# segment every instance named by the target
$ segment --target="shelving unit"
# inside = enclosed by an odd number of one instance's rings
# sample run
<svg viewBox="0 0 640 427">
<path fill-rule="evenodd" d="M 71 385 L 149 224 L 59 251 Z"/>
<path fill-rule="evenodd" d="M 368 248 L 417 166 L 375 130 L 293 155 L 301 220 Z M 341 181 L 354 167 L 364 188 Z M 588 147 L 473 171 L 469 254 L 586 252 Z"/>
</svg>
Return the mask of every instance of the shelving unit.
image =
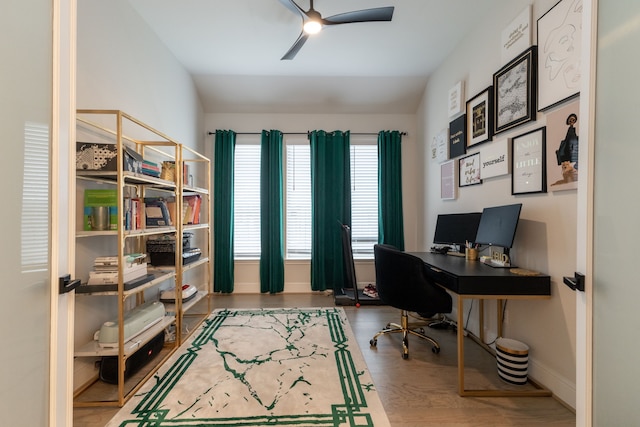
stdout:
<svg viewBox="0 0 640 427">
<path fill-rule="evenodd" d="M 74 406 L 122 406 L 209 314 L 211 289 L 209 202 L 210 162 L 207 158 L 125 113 L 118 110 L 77 110 L 77 140 L 89 144 L 114 144 L 117 164 L 109 170 L 91 170 L 96 166 L 89 161 L 88 170 L 76 170 L 76 276 L 84 283 L 76 291 L 76 309 Z M 146 253 L 146 240 L 161 237 L 175 242 L 174 261 L 172 265 L 152 266 L 147 254 L 148 272 L 153 278 L 135 287 L 123 282 L 125 257 L 133 254 Z M 83 193 L 88 189 L 115 189 L 117 201 L 117 225 L 112 221 L 111 227 L 118 230 L 84 230 L 84 218 Z M 147 197 L 175 198 L 173 225 L 148 227 L 143 214 L 135 230 L 125 218 L 125 196 L 143 200 Z M 175 297 L 172 303 L 164 303 L 165 315 L 160 321 L 129 340 L 125 340 L 125 315 L 146 302 L 159 300 L 161 292 L 174 289 Z M 85 285 L 96 256 L 116 256 L 119 261 L 117 285 Z M 126 360 L 161 333 L 168 337 L 158 355 L 141 368 L 138 374 L 125 377 Z M 133 152 L 139 158 L 161 164 L 165 162 L 175 167 L 175 173 L 156 176 L 144 174 L 134 167 L 125 166 L 124 158 Z M 101 347 L 93 333 L 106 321 L 117 321 L 119 339 L 116 347 Z M 183 224 L 183 195 L 199 194 L 202 210 L 197 224 Z M 183 236 L 188 232 L 197 233 L 196 244 L 201 245 L 201 257 L 196 261 L 183 266 Z M 99 380 L 98 367 L 103 357 L 117 357 L 117 384 L 107 384 Z M 182 301 L 182 286 L 188 279 L 198 290 L 196 297 L 186 302 Z M 97 163 L 104 164 L 103 158 L 98 158 Z M 198 167 L 185 166 L 186 161 Z"/>
</svg>

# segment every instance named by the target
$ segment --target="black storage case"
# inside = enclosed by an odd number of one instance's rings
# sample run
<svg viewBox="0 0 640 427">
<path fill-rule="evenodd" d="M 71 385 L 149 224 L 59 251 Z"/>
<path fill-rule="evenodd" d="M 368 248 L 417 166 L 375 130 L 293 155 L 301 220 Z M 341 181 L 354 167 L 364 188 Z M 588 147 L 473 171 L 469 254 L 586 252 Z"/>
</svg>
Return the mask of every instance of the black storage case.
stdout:
<svg viewBox="0 0 640 427">
<path fill-rule="evenodd" d="M 153 239 L 147 240 L 146 245 L 147 253 L 149 254 L 151 264 L 156 266 L 167 265 L 174 265 L 175 261 L 175 239 Z M 183 247 L 183 255 L 182 264 L 185 265 L 200 258 L 202 252 L 197 248 L 191 248 L 190 244 L 193 233 L 184 233 L 182 241 Z"/>
<path fill-rule="evenodd" d="M 162 331 L 125 360 L 125 369 L 124 374 L 125 380 L 140 370 L 145 365 L 149 362 L 162 350 L 165 339 L 165 333 Z M 99 376 L 101 380 L 107 383 L 114 384 L 118 383 L 118 356 L 103 356 L 100 363 Z"/>
</svg>

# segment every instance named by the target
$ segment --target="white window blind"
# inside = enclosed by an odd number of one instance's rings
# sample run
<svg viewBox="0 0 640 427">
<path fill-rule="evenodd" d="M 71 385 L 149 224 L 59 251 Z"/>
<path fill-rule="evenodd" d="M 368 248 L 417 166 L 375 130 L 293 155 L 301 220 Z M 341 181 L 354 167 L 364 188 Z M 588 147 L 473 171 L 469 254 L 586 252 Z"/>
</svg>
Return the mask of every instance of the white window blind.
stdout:
<svg viewBox="0 0 640 427">
<path fill-rule="evenodd" d="M 351 144 L 350 150 L 352 217 L 351 235 L 354 258 L 373 258 L 373 245 L 378 241 L 378 154 L 376 141 L 365 143 Z"/>
<path fill-rule="evenodd" d="M 374 138 L 367 138 L 363 141 L 352 144 L 350 149 L 352 214 L 352 245 L 355 258 L 373 258 L 373 246 L 378 240 L 378 170 L 377 143 Z M 310 146 L 306 140 L 302 142 L 287 142 L 286 173 L 287 184 L 286 189 L 286 259 L 309 259 L 311 252 L 311 184 L 310 161 Z"/>
<path fill-rule="evenodd" d="M 21 259 L 23 272 L 47 271 L 49 263 L 49 226 L 50 222 L 49 211 L 49 130 L 48 125 L 29 122 L 25 124 L 24 163 L 24 172 L 22 193 L 21 242 Z"/>
<path fill-rule="evenodd" d="M 261 152 L 259 137 L 248 141 L 236 141 L 234 160 L 234 259 L 252 259 L 259 258 L 261 250 L 260 239 L 260 162 Z"/>
<path fill-rule="evenodd" d="M 286 144 L 286 259 L 309 259 L 311 252 L 311 185 L 310 162 L 310 144 L 304 140 Z"/>
</svg>

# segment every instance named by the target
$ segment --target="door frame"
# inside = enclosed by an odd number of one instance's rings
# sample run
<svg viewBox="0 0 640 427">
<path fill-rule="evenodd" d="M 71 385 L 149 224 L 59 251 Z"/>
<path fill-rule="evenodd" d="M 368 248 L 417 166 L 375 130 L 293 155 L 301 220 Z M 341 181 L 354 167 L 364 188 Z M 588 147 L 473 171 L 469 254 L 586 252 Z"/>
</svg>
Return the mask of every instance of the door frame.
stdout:
<svg viewBox="0 0 640 427">
<path fill-rule="evenodd" d="M 577 212 L 576 216 L 577 238 L 576 271 L 585 273 L 585 292 L 576 292 L 576 426 L 592 426 L 593 422 L 592 416 L 593 400 L 592 388 L 593 380 L 593 241 L 594 171 L 595 99 L 597 38 L 597 20 L 598 0 L 583 0 L 582 29 L 582 67 L 580 101 L 581 121 L 579 125 L 580 139 L 579 161 L 581 169 L 577 195 Z"/>
<path fill-rule="evenodd" d="M 51 288 L 50 314 L 49 401 L 49 410 L 48 419 L 51 426 L 73 424 L 73 352 L 75 292 L 60 294 L 58 290 L 58 277 L 74 273 L 75 225 L 75 203 L 71 203 L 70 197 L 75 201 L 75 150 L 70 149 L 75 146 L 76 73 L 76 35 L 77 7 L 76 0 L 52 0 L 52 82 L 50 184 L 51 188 L 50 201 L 51 229 L 50 242 L 50 284 Z"/>
</svg>

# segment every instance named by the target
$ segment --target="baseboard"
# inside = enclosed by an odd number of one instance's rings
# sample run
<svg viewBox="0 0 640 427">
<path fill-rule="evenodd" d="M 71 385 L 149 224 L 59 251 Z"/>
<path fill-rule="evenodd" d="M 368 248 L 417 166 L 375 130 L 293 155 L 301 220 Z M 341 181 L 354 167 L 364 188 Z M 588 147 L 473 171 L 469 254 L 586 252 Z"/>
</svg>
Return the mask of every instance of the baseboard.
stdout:
<svg viewBox="0 0 640 427">
<path fill-rule="evenodd" d="M 529 370 L 528 374 L 532 379 L 546 388 L 552 391 L 554 397 L 560 401 L 566 407 L 575 411 L 576 405 L 576 385 L 566 378 L 560 375 L 556 372 L 539 363 L 535 359 L 529 358 Z"/>
</svg>

